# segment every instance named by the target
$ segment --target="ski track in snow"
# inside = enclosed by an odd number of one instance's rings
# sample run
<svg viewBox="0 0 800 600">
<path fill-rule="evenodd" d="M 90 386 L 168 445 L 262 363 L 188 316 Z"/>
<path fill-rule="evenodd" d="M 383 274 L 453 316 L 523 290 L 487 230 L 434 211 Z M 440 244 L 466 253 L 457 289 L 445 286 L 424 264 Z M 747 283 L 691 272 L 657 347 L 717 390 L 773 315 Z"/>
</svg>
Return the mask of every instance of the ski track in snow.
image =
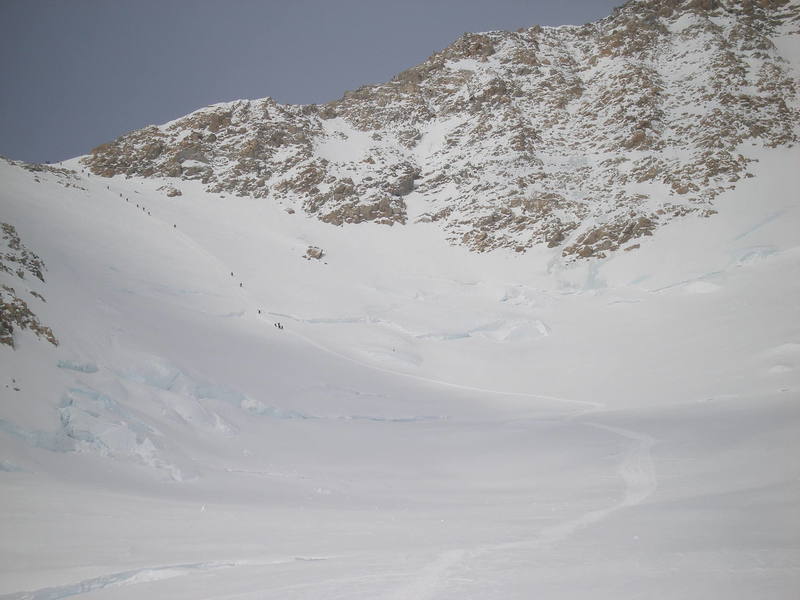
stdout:
<svg viewBox="0 0 800 600">
<path fill-rule="evenodd" d="M 442 552 L 409 584 L 387 596 L 385 600 L 429 600 L 435 597 L 437 591 L 447 584 L 449 571 L 465 560 L 473 560 L 490 553 L 519 550 L 531 550 L 560 542 L 578 531 L 605 519 L 617 511 L 640 504 L 654 492 L 659 482 L 652 462 L 651 449 L 656 440 L 650 436 L 636 431 L 585 421 L 584 425 L 605 430 L 628 439 L 631 443 L 617 469 L 625 485 L 625 493 L 622 500 L 609 507 L 588 512 L 578 517 L 544 529 L 534 538 L 522 541 L 489 545 L 470 549 L 453 549 Z"/>
</svg>

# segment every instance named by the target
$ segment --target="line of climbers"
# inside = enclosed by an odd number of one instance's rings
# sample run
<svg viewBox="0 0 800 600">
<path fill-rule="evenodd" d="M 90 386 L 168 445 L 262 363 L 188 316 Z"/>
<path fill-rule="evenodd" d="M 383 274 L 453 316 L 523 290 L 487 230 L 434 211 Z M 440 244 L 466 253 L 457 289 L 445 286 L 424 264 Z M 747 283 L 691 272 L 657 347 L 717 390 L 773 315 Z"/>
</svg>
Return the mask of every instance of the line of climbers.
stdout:
<svg viewBox="0 0 800 600">
<path fill-rule="evenodd" d="M 276 322 L 272 325 L 280 330 L 284 330 L 284 326 L 280 322 Z M 137 202 L 135 207 L 140 208 L 144 211 L 149 215 L 151 215 L 150 211 L 147 211 L 143 204 L 141 207 Z M 262 314 L 262 310 L 257 308 L 257 312 L 260 316 Z M 233 271 L 231 271 L 229 276 L 234 277 L 235 275 Z M 243 288 L 243 282 L 240 282 L 238 287 Z M 172 228 L 176 229 L 178 225 L 174 223 Z M 125 202 L 130 202 L 129 198 L 125 197 Z M 122 198 L 124 194 L 121 193 L 118 195 Z M 108 185 L 106 189 L 110 189 Z"/>
</svg>

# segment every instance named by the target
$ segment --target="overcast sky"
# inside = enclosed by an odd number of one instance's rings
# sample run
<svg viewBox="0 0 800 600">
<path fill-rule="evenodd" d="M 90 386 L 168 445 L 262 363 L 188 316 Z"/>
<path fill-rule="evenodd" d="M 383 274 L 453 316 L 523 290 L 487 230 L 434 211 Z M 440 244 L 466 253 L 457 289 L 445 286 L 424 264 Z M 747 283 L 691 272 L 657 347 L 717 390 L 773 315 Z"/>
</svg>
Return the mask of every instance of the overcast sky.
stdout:
<svg viewBox="0 0 800 600">
<path fill-rule="evenodd" d="M 333 100 L 363 84 L 385 81 L 443 48 L 465 31 L 511 30 L 534 25 L 581 24 L 607 16 L 622 0 L 99 0 L 0 0 L 0 154 L 15 159 L 43 162 L 79 155 L 132 129 L 170 120 L 213 102 L 269 96 L 286 103 L 319 103 Z"/>
</svg>

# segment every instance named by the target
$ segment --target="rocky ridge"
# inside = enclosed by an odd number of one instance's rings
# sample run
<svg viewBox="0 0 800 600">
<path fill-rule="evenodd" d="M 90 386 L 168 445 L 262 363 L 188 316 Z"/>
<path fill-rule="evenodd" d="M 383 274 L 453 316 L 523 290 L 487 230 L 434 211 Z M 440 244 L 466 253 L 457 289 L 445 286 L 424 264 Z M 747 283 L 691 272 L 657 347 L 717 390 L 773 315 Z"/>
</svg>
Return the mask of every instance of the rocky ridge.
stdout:
<svg viewBox="0 0 800 600">
<path fill-rule="evenodd" d="M 631 0 L 600 21 L 581 26 L 543 27 L 465 35 L 445 49 L 386 83 L 365 86 L 325 105 L 282 105 L 269 98 L 209 106 L 165 125 L 145 127 L 96 148 L 82 161 L 96 174 L 201 180 L 211 192 L 264 197 L 336 225 L 369 221 L 389 225 L 407 223 L 413 196 L 416 220 L 438 222 L 450 239 L 480 252 L 505 247 L 522 251 L 542 243 L 570 258 L 601 257 L 612 250 L 636 248 L 634 241 L 677 217 L 714 215 L 714 198 L 744 177 L 759 148 L 797 144 L 800 124 L 799 80 L 783 41 L 800 38 L 799 0 Z"/>
<path fill-rule="evenodd" d="M 23 297 L 23 293 L 16 290 L 21 286 L 31 298 L 31 302 L 45 302 L 44 295 L 30 287 L 29 275 L 33 277 L 43 284 L 45 267 L 43 261 L 23 244 L 14 226 L 7 223 L 0 223 L 0 287 L 0 343 L 14 348 L 14 337 L 15 329 L 27 329 L 54 345 L 58 345 L 58 341 L 50 328 L 42 324 Z M 11 282 L 17 287 L 12 287 Z"/>
</svg>

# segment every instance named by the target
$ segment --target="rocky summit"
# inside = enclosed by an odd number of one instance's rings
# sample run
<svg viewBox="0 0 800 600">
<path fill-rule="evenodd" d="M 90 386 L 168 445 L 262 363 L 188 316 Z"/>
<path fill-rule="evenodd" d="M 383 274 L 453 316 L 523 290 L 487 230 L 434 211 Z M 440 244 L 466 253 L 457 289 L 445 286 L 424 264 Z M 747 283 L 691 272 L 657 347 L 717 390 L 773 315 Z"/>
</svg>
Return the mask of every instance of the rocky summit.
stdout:
<svg viewBox="0 0 800 600">
<path fill-rule="evenodd" d="M 788 146 L 799 141 L 798 74 L 787 59 L 800 38 L 800 3 L 796 0 L 631 0 L 602 20 L 581 26 L 542 27 L 464 35 L 448 47 L 383 84 L 366 85 L 324 105 L 283 105 L 271 99 L 243 100 L 210 106 L 163 125 L 145 127 L 96 148 L 82 160 L 96 175 L 172 178 L 167 194 L 180 194 L 180 180 L 201 180 L 209 192 L 255 196 L 336 225 L 370 222 L 392 225 L 422 220 L 438 223 L 451 241 L 481 252 L 505 247 L 521 252 L 537 244 L 557 248 L 568 259 L 603 257 L 611 251 L 636 249 L 636 238 L 650 235 L 675 218 L 712 217 L 715 197 L 750 174 L 748 169 L 762 148 Z"/>
</svg>

